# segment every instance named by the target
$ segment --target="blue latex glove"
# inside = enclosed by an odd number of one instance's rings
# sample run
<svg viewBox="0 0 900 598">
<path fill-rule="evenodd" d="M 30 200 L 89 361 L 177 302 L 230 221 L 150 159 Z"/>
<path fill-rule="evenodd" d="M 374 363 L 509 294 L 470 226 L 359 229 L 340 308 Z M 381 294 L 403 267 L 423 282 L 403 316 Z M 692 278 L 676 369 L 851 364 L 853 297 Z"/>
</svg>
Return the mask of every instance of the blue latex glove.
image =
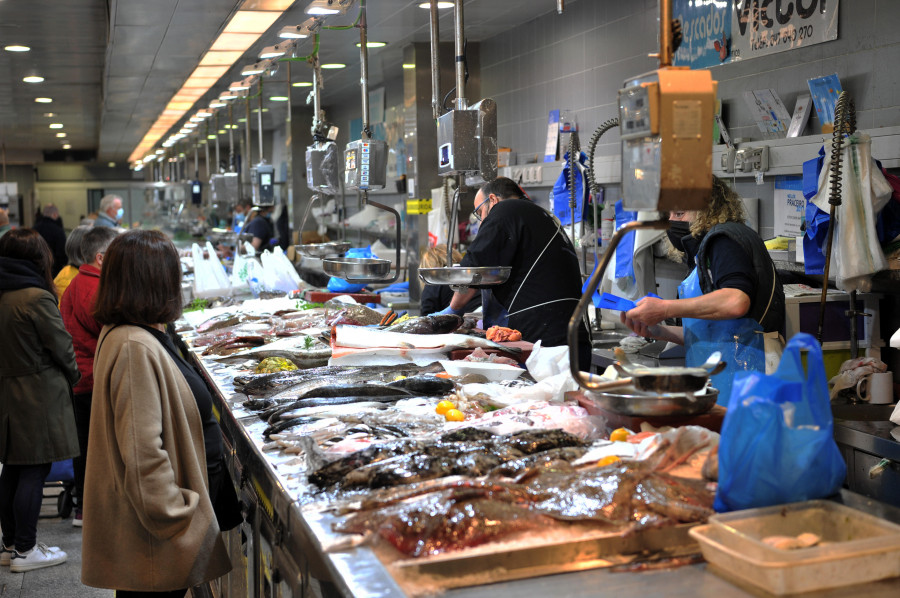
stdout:
<svg viewBox="0 0 900 598">
<path fill-rule="evenodd" d="M 441 315 L 455 315 L 462 316 L 464 312 L 461 310 L 456 310 L 449 306 L 443 310 L 430 314 L 434 316 Z"/>
</svg>

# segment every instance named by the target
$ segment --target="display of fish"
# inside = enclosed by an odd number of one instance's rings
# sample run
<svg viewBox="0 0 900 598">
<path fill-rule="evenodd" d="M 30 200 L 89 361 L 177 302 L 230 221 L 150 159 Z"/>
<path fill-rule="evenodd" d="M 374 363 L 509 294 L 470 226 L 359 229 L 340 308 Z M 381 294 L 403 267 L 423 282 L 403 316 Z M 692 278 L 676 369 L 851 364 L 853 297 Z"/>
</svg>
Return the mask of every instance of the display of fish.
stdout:
<svg viewBox="0 0 900 598">
<path fill-rule="evenodd" d="M 366 455 L 360 455 L 336 478 L 336 467 L 329 468 L 330 475 L 324 476 L 315 472 L 309 476 L 310 481 L 319 486 L 337 483 L 344 489 L 367 488 L 376 488 L 416 482 L 452 475 L 463 475 L 476 476 L 483 475 L 502 464 L 532 454 L 556 448 L 584 446 L 584 442 L 575 436 L 561 430 L 526 430 L 515 434 L 500 436 L 493 435 L 479 440 L 441 440 L 407 452 L 398 452 L 389 458 L 382 455 L 376 460 L 367 460 Z M 461 435 L 457 430 L 451 438 L 457 438 Z"/>
<path fill-rule="evenodd" d="M 444 315 L 434 315 L 411 318 L 407 319 L 402 322 L 386 327 L 385 331 L 414 334 L 442 334 L 454 332 L 463 324 L 463 318 L 457 315 L 451 314 Z"/>
<path fill-rule="evenodd" d="M 575 469 L 570 466 L 542 469 L 521 483 L 498 482 L 489 480 L 454 480 L 443 485 L 433 485 L 422 491 L 408 488 L 400 491 L 377 491 L 355 506 L 341 505 L 343 512 L 358 510 L 334 526 L 335 531 L 346 533 L 374 533 L 404 554 L 413 557 L 443 553 L 479 545 L 530 529 L 564 525 L 568 522 L 591 522 L 624 532 L 650 526 L 662 526 L 688 522 L 704 522 L 712 513 L 713 493 L 701 482 L 679 479 L 653 471 L 649 465 L 638 462 L 623 462 L 612 466 Z"/>
</svg>

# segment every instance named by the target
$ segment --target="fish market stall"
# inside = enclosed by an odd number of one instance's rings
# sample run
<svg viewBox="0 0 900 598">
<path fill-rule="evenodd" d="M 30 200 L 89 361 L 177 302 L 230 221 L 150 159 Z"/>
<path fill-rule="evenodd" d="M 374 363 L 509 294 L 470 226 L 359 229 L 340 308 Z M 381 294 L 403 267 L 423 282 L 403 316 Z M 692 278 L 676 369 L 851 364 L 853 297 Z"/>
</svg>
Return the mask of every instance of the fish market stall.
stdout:
<svg viewBox="0 0 900 598">
<path fill-rule="evenodd" d="M 354 329 L 354 324 L 336 324 L 331 347 L 320 336 L 333 312 L 289 299 L 251 302 L 191 317 L 195 361 L 215 390 L 217 406 L 230 456 L 229 467 L 246 508 L 247 522 L 228 534 L 228 546 L 239 567 L 222 581 L 224 595 L 280 596 L 416 596 L 442 592 L 451 596 L 544 595 L 550 588 L 567 596 L 596 595 L 598 586 L 668 595 L 749 595 L 709 571 L 688 531 L 711 514 L 711 492 L 700 474 L 719 436 L 697 426 L 683 426 L 665 434 L 634 434 L 633 442 L 607 441 L 605 424 L 575 402 L 544 401 L 546 379 L 534 384 L 524 369 L 511 380 L 491 382 L 478 373 L 479 362 L 416 363 L 325 365 L 312 354 L 331 349 L 339 338 L 364 351 L 380 328 Z M 406 326 L 383 334 L 388 339 L 401 335 L 405 352 L 471 342 L 454 339 L 444 346 L 435 339 L 462 334 L 441 332 L 410 341 L 404 329 L 442 330 L 436 321 L 406 319 Z M 863 585 L 867 590 L 897 593 L 900 580 Z M 881 507 L 847 492 L 843 499 L 869 510 Z M 256 374 L 250 369 L 268 361 L 284 371 Z M 375 317 L 352 306 L 336 318 Z M 459 363 L 458 380 L 448 373 Z"/>
</svg>

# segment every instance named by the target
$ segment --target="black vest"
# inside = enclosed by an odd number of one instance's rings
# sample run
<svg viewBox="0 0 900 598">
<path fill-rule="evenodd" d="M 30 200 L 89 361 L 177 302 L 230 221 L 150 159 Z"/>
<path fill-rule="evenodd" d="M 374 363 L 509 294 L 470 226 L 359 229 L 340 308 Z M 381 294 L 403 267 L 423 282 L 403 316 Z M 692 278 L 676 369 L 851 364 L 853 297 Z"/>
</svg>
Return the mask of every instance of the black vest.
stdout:
<svg viewBox="0 0 900 598">
<path fill-rule="evenodd" d="M 712 227 L 700 244 L 696 259 L 699 281 L 704 295 L 715 290 L 708 269 L 702 266 L 708 263 L 706 253 L 710 240 L 720 235 L 724 235 L 738 243 L 752 259 L 757 282 L 755 294 L 751 298 L 751 307 L 746 316 L 754 319 L 759 322 L 765 332 L 778 331 L 784 333 L 785 315 L 785 298 L 782 284 L 776 272 L 774 265 L 762 240 L 757 233 L 742 223 L 726 222 Z"/>
</svg>

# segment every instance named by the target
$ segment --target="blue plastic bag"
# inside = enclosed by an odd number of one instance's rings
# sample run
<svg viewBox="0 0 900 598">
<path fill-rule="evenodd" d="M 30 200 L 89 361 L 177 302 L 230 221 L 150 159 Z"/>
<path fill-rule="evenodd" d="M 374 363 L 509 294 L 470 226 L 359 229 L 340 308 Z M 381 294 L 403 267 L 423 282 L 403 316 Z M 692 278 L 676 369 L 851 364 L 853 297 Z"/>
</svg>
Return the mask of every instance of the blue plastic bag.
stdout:
<svg viewBox="0 0 900 598">
<path fill-rule="evenodd" d="M 615 251 L 615 278 L 629 278 L 634 279 L 633 259 L 634 255 L 635 232 L 630 232 L 623 237 Z M 626 224 L 637 219 L 637 212 L 633 211 L 628 211 L 624 209 L 622 200 L 620 199 L 615 204 L 615 221 L 617 230 Z"/>
<path fill-rule="evenodd" d="M 328 291 L 340 293 L 358 293 L 367 285 L 350 283 L 345 280 L 335 277 L 331 277 L 327 285 Z M 377 257 L 372 253 L 370 245 L 364 248 L 350 248 L 346 253 L 346 257 L 355 258 L 372 258 Z"/>
<path fill-rule="evenodd" d="M 719 512 L 761 507 L 826 497 L 837 492 L 846 476 L 846 465 L 833 438 L 833 421 L 821 347 L 810 334 L 801 333 L 794 336 L 787 345 L 776 373 L 771 375 L 755 372 L 740 372 L 736 374 L 721 434 L 719 449 L 719 480 L 714 509 Z M 806 374 L 801 361 L 801 349 L 808 349 Z"/>
<path fill-rule="evenodd" d="M 564 157 L 564 167 L 552 190 L 552 199 L 553 211 L 563 226 L 567 226 L 572 223 L 573 215 L 569 203 L 570 199 L 568 153 Z M 581 222 L 589 195 L 585 166 L 587 157 L 585 153 L 580 152 L 577 159 L 575 181 L 575 195 L 576 203 L 574 217 L 575 224 Z"/>
</svg>

